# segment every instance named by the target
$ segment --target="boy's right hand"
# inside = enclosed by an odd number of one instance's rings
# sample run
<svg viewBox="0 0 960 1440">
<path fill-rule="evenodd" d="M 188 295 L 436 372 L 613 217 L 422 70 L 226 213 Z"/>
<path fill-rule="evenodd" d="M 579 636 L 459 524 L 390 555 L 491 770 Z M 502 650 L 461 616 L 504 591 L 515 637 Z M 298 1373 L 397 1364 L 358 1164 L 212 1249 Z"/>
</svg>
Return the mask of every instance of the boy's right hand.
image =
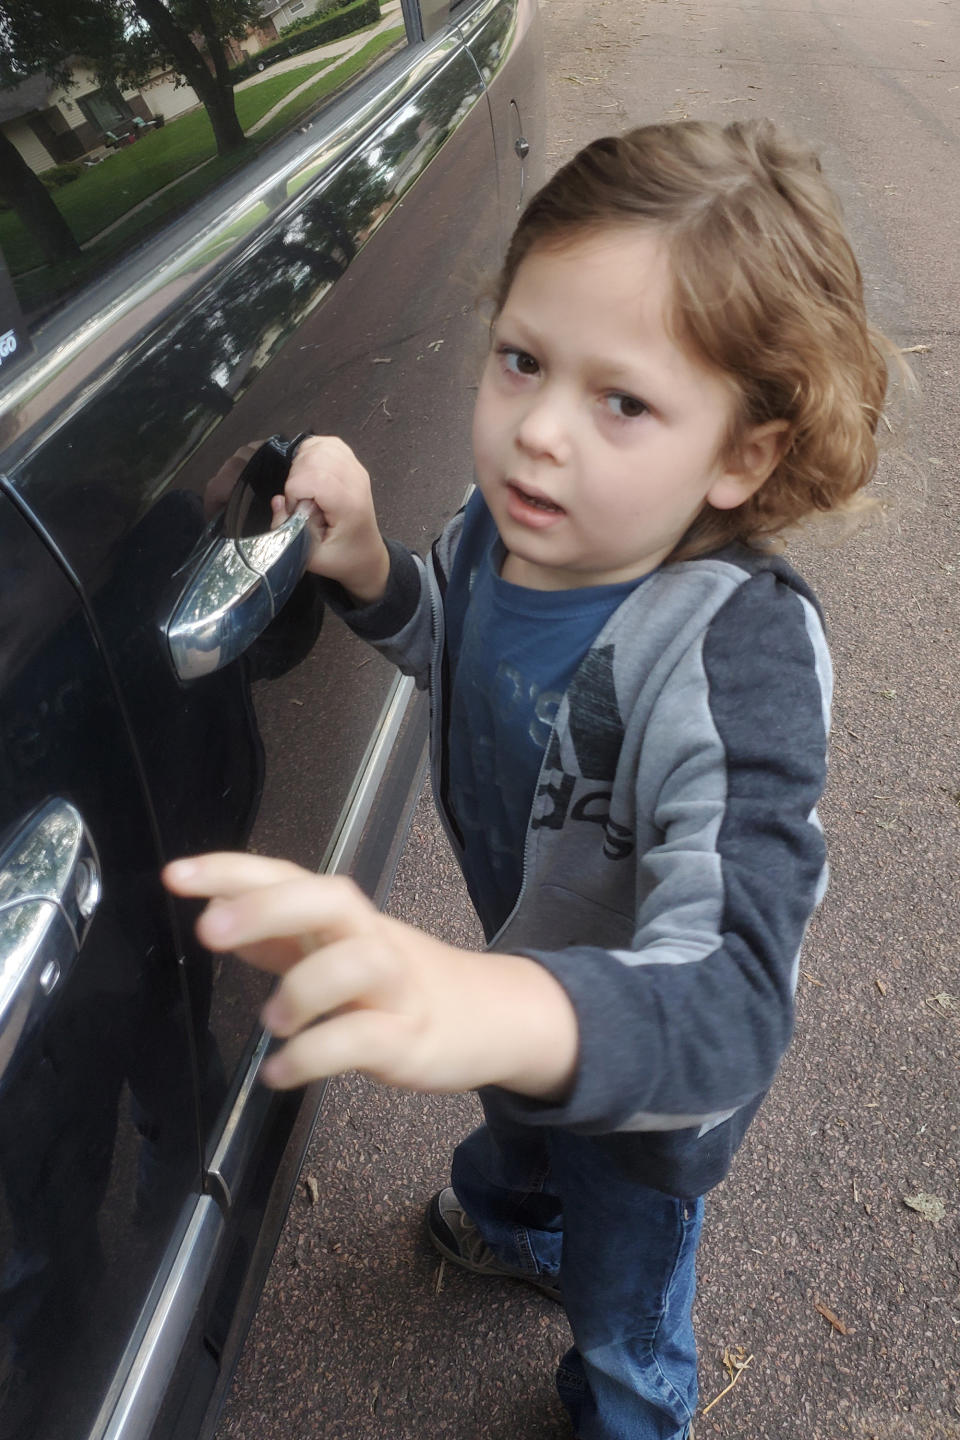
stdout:
<svg viewBox="0 0 960 1440">
<path fill-rule="evenodd" d="M 389 555 L 378 526 L 373 503 L 369 475 L 348 446 L 336 436 L 309 436 L 299 445 L 286 482 L 284 495 L 273 497 L 275 524 L 283 520 L 303 499 L 314 502 L 318 512 L 308 521 L 313 539 L 308 570 L 339 582 L 360 604 L 370 604 L 384 596 L 390 565 Z"/>
</svg>

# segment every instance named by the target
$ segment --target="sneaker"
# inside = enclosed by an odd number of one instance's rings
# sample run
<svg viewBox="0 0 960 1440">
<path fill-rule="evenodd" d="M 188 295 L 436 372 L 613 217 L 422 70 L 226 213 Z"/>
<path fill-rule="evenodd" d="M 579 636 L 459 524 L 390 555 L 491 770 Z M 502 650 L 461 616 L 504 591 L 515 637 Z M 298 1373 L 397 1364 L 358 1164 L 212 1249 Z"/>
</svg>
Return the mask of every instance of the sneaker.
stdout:
<svg viewBox="0 0 960 1440">
<path fill-rule="evenodd" d="M 430 1239 L 436 1248 L 445 1258 L 470 1271 L 491 1276 L 522 1280 L 534 1286 L 551 1299 L 560 1303 L 562 1298 L 558 1277 L 533 1274 L 506 1266 L 498 1260 L 460 1204 L 452 1187 L 448 1186 L 432 1198 L 427 1215 L 427 1226 Z"/>
</svg>

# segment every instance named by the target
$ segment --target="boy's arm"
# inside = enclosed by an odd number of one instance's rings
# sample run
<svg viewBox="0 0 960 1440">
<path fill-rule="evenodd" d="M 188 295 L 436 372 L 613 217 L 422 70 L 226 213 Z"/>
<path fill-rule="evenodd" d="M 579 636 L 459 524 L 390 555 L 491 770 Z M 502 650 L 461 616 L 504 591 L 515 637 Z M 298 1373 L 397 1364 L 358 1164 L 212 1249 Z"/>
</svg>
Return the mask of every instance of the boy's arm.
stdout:
<svg viewBox="0 0 960 1440">
<path fill-rule="evenodd" d="M 562 987 L 546 970 L 525 957 L 460 951 L 378 912 L 349 879 L 317 876 L 287 862 L 249 855 L 218 853 L 175 862 L 164 870 L 164 883 L 176 894 L 210 900 L 196 927 L 200 940 L 214 951 L 234 951 L 250 963 L 283 977 L 262 1013 L 267 1029 L 288 1042 L 263 1067 L 266 1081 L 281 1090 L 345 1071 L 360 1070 L 388 1084 L 416 1090 L 456 1092 L 493 1084 L 547 1103 L 561 1102 L 573 1079 L 577 1056 L 577 1026 L 573 1008 Z"/>
</svg>

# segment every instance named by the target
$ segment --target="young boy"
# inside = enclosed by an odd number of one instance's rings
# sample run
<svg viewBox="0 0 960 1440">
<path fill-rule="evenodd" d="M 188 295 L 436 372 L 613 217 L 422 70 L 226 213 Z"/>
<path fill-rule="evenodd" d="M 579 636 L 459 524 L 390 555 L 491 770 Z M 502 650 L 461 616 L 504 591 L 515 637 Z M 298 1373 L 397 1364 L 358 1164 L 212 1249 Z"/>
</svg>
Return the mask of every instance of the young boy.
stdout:
<svg viewBox="0 0 960 1440">
<path fill-rule="evenodd" d="M 202 940 L 285 974 L 263 1018 L 287 1044 L 270 1062 L 269 1082 L 284 1087 L 353 1067 L 411 1089 L 479 1089 L 487 1123 L 456 1148 L 451 1180 L 427 1212 L 431 1239 L 447 1258 L 481 1274 L 522 1277 L 564 1303 L 575 1339 L 557 1377 L 576 1434 L 586 1440 L 676 1440 L 688 1434 L 697 1394 L 691 1307 L 704 1193 L 722 1179 L 789 1043 L 800 941 L 825 879 L 824 845 L 815 809 L 825 776 L 830 667 L 817 605 L 805 584 L 761 542 L 807 512 L 845 506 L 870 476 L 886 371 L 864 315 L 859 271 L 815 158 L 763 126 L 658 125 L 592 144 L 545 186 L 522 217 L 502 274 L 472 433 L 478 488 L 423 561 L 379 536 L 367 473 L 340 439 L 304 440 L 277 509 L 311 498 L 320 511 L 310 568 L 331 580 L 330 600 L 354 630 L 431 688 L 433 791 L 490 945 L 486 954 L 463 953 L 376 913 L 348 882 L 312 877 L 284 863 L 247 856 L 209 856 L 168 867 L 171 889 L 214 898 L 198 925 Z"/>
</svg>

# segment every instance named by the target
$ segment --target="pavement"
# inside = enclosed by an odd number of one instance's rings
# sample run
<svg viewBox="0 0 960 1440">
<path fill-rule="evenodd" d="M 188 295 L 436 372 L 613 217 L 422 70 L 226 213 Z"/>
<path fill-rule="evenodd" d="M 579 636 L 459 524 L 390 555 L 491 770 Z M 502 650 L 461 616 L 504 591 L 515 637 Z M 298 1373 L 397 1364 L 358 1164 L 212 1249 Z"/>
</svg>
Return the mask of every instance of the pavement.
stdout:
<svg viewBox="0 0 960 1440">
<path fill-rule="evenodd" d="M 813 140 L 846 206 L 875 320 L 907 350 L 921 387 L 919 400 L 895 394 L 876 488 L 887 517 L 849 536 L 811 532 L 789 550 L 825 606 L 837 676 L 830 780 L 821 813 L 831 849 L 832 885 L 804 949 L 795 1041 L 728 1180 L 708 1197 L 695 1319 L 702 1365 L 697 1440 L 960 1440 L 960 1244 L 958 1210 L 960 983 L 960 504 L 957 497 L 960 262 L 960 22 L 949 0 L 753 0 L 545 0 L 550 169 L 595 135 L 657 118 L 767 115 Z M 446 1177 L 449 1151 L 478 1115 L 475 1099 L 397 1095 L 351 1076 L 334 1083 L 303 1174 L 318 1180 L 318 1202 L 299 1189 L 218 1435 L 219 1440 L 407 1440 L 561 1440 L 570 1433 L 552 1391 L 553 1366 L 569 1340 L 564 1314 L 530 1289 L 442 1268 L 422 1236 L 422 1207 Z M 393 912 L 465 946 L 479 938 L 454 866 L 426 802 L 418 812 L 390 906 Z"/>
<path fill-rule="evenodd" d="M 381 19 L 376 24 L 283 60 L 270 64 L 261 72 L 257 72 L 235 86 L 235 91 L 248 89 L 279 74 L 300 69 L 326 60 L 331 63 L 347 59 L 365 46 L 378 35 L 402 25 L 402 8 L 399 0 L 391 0 L 381 5 Z M 248 135 L 254 134 L 268 123 L 278 111 L 284 108 L 300 94 L 312 86 L 322 72 L 318 70 L 281 98 L 278 102 L 247 130 Z"/>
</svg>

